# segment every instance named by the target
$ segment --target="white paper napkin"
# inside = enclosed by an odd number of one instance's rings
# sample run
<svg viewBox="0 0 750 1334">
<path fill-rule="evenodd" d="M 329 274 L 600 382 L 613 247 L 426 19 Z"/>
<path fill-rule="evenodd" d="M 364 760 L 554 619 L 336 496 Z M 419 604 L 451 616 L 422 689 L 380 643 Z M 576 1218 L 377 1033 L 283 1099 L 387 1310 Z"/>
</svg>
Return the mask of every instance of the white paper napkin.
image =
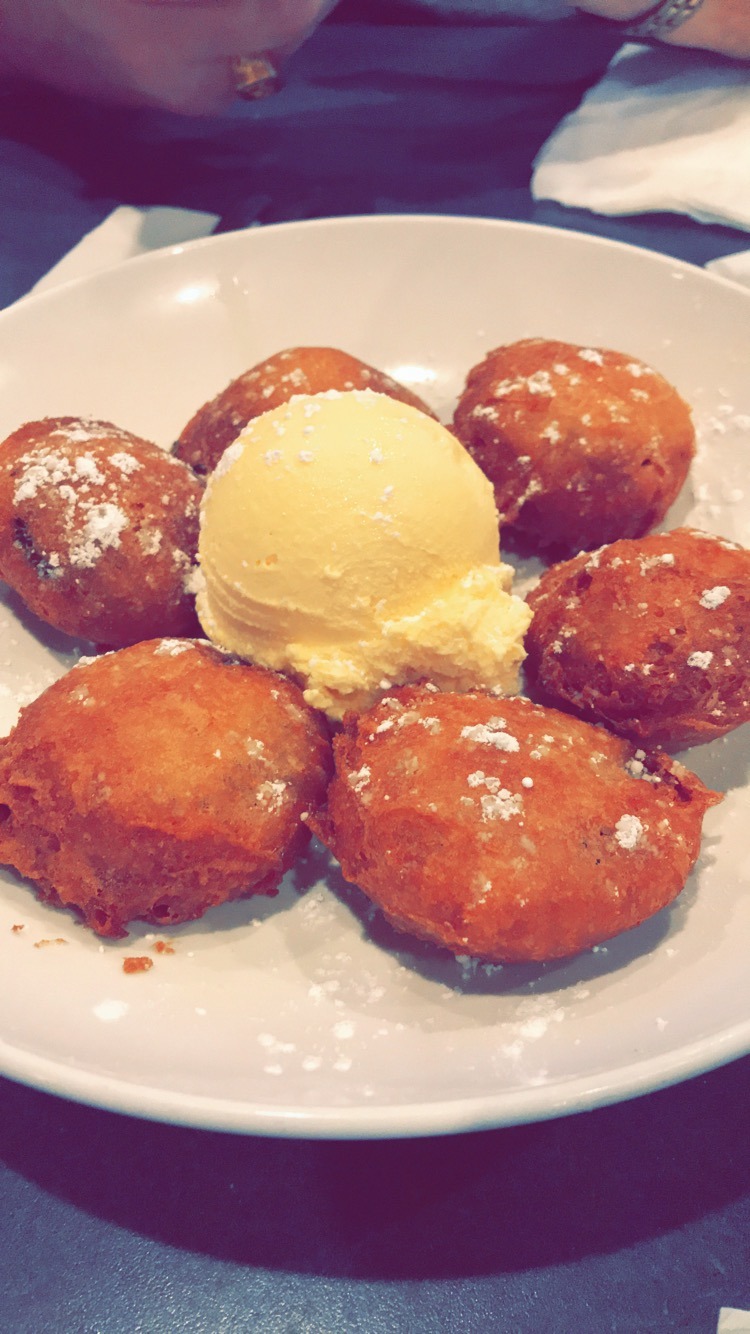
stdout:
<svg viewBox="0 0 750 1334">
<path fill-rule="evenodd" d="M 710 261 L 705 265 L 705 269 L 750 287 L 750 249 Z"/>
<path fill-rule="evenodd" d="M 736 1308 L 723 1307 L 720 1312 L 717 1334 L 750 1334 L 750 1312 Z"/>
<path fill-rule="evenodd" d="M 565 118 L 537 154 L 532 182 L 533 196 L 609 215 L 662 211 L 684 213 L 701 222 L 726 224 L 750 230 L 750 76 L 748 65 L 693 51 L 628 44 L 615 56 L 602 80 L 586 94 L 578 109 Z"/>
<path fill-rule="evenodd" d="M 50 270 L 33 288 L 34 292 L 47 291 L 73 278 L 84 277 L 148 251 L 185 242 L 212 233 L 219 220 L 218 214 L 168 207 L 139 208 L 121 205 L 90 232 Z"/>
</svg>

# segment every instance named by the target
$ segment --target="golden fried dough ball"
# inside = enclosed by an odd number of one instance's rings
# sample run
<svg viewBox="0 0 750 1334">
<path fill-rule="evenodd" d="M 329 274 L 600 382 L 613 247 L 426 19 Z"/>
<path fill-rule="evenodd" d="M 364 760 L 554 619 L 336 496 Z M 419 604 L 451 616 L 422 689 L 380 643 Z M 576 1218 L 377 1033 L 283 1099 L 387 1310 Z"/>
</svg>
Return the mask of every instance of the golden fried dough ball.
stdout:
<svg viewBox="0 0 750 1334">
<path fill-rule="evenodd" d="M 155 636 L 200 633 L 194 606 L 195 563 L 202 484 L 187 466 L 153 444 L 107 422 L 60 416 L 23 425 L 0 445 L 0 574 L 39 618 L 65 633 L 119 647 Z"/>
<path fill-rule="evenodd" d="M 495 349 L 470 372 L 455 413 L 454 431 L 493 484 L 505 542 L 529 551 L 563 556 L 620 538 L 640 536 L 660 522 L 685 481 L 695 448 L 695 436 L 689 408 L 667 380 L 643 362 L 616 351 L 575 346 L 564 342 L 533 338 Z"/>
<path fill-rule="evenodd" d="M 81 663 L 23 710 L 14 731 L 0 743 L 0 859 L 37 884 L 41 898 L 75 910 L 99 936 L 122 937 L 129 922 L 138 919 L 164 926 L 198 918 L 213 906 L 254 894 L 271 894 L 309 838 L 302 816 L 322 801 L 330 769 L 330 748 L 324 723 L 304 702 L 299 688 L 278 675 L 231 658 L 202 641 L 162 639 L 143 643 Z"/>
<path fill-rule="evenodd" d="M 534 693 L 558 707 L 571 709 L 645 745 L 674 750 L 715 739 L 750 719 L 750 551 L 702 531 L 681 528 L 669 533 L 615 542 L 591 555 L 584 554 L 548 569 L 528 599 L 534 617 L 527 635 L 527 678 Z"/>
<path fill-rule="evenodd" d="M 285 403 L 295 395 L 368 388 L 408 404 L 429 415 L 435 415 L 418 396 L 383 372 L 340 350 L 326 347 L 295 347 L 278 352 L 232 381 L 222 392 L 198 410 L 185 427 L 176 443 L 174 452 L 198 473 L 205 474 L 213 470 L 224 451 L 236 438 L 251 419 Z"/>
<path fill-rule="evenodd" d="M 660 753 L 637 757 L 631 744 L 602 729 L 518 697 L 502 699 L 479 693 L 462 695 L 406 686 L 393 692 L 367 713 L 347 718 L 343 732 L 334 739 L 335 776 L 329 789 L 327 810 L 313 825 L 339 861 L 346 879 L 359 885 L 396 928 L 464 955 L 495 962 L 547 960 L 571 955 L 635 926 L 670 903 L 680 892 L 699 853 L 702 816 L 718 798 L 681 765 Z"/>
</svg>

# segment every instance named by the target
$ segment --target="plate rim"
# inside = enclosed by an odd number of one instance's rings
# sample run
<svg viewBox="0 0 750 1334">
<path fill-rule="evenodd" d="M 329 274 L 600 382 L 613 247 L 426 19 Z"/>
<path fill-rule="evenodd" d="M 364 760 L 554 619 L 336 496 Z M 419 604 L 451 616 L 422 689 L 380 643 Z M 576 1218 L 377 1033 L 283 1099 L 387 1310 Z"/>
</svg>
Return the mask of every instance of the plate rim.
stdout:
<svg viewBox="0 0 750 1334">
<path fill-rule="evenodd" d="M 291 1108 L 168 1090 L 90 1073 L 44 1057 L 40 1058 L 0 1041 L 0 1075 L 18 1084 L 101 1110 L 167 1124 L 219 1132 L 278 1138 L 357 1140 L 424 1138 L 484 1131 L 559 1119 L 648 1096 L 718 1069 L 750 1055 L 750 1017 L 713 1039 L 694 1040 L 672 1051 L 668 1062 L 656 1056 L 633 1062 L 597 1080 L 587 1075 L 558 1084 L 529 1086 L 471 1098 L 402 1104 L 392 1103 Z M 498 1115 L 497 1102 L 507 1106 L 508 1114 Z M 8 1051 L 19 1057 L 14 1064 L 6 1061 Z M 712 1040 L 720 1050 L 705 1050 Z M 548 1089 L 554 1096 L 540 1097 Z"/>
<path fill-rule="evenodd" d="M 386 228 L 395 224 L 415 226 L 455 224 L 463 228 L 489 229 L 518 234 L 553 234 L 557 237 L 636 255 L 662 266 L 667 265 L 704 280 L 712 286 L 719 285 L 740 294 L 750 301 L 750 290 L 746 285 L 724 275 L 707 270 L 704 266 L 628 241 L 555 224 L 441 212 L 433 213 L 352 214 L 292 220 L 269 224 L 259 224 L 223 231 L 164 246 L 104 265 L 90 274 L 69 278 L 50 289 L 37 292 L 32 290 L 0 310 L 0 324 L 8 317 L 39 303 L 56 302 L 61 294 L 90 287 L 98 281 L 117 276 L 136 265 L 140 268 L 162 262 L 168 257 L 197 254 L 204 250 L 249 241 L 294 230 L 307 231 L 336 228 L 344 229 L 364 225 L 368 228 Z"/>
</svg>

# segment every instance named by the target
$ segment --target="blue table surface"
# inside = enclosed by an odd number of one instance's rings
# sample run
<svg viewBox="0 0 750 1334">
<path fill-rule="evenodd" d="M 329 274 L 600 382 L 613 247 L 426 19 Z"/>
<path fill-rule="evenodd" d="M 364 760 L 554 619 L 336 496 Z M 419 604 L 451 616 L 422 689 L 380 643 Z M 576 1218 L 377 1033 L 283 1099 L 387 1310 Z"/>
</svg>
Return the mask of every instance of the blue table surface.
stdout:
<svg viewBox="0 0 750 1334">
<path fill-rule="evenodd" d="M 0 1079 L 0 1331 L 111 1334 L 252 1331 L 261 1334 L 336 1334 L 340 1331 L 507 1331 L 511 1334 L 714 1333 L 720 1306 L 750 1307 L 750 1058 L 621 1105 L 545 1123 L 449 1138 L 355 1143 L 262 1140 L 153 1124 L 74 1104 Z M 34 88 L 5 86 L 0 98 L 0 307 L 19 297 L 116 204 L 185 206 L 218 213 L 223 227 L 347 213 L 439 212 L 521 219 L 604 234 L 699 263 L 748 246 L 747 234 L 666 214 L 611 219 L 532 200 L 528 189 L 533 156 L 555 125 L 599 76 L 616 46 L 611 32 L 584 19 L 532 26 L 510 23 L 482 26 L 367 21 L 372 6 L 352 1 L 294 58 L 285 90 L 269 102 L 240 107 L 218 122 L 99 109 Z"/>
</svg>

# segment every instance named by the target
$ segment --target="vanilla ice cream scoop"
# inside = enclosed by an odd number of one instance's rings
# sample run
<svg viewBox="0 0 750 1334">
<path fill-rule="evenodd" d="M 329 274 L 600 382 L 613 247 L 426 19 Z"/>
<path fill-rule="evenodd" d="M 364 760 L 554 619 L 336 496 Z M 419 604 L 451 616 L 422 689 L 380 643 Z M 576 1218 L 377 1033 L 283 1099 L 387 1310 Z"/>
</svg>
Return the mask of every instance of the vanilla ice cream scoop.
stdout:
<svg viewBox="0 0 750 1334">
<path fill-rule="evenodd" d="M 491 484 L 454 436 L 435 420 L 392 398 L 365 390 L 302 396 L 251 421 L 210 476 L 202 508 L 200 558 L 205 583 L 196 605 L 206 634 L 222 648 L 300 679 L 307 702 L 339 720 L 347 709 L 362 710 L 389 686 L 427 678 L 441 689 L 464 690 L 477 685 L 514 693 L 531 611 L 510 590 L 512 571 L 499 560 L 497 516 Z"/>
</svg>

